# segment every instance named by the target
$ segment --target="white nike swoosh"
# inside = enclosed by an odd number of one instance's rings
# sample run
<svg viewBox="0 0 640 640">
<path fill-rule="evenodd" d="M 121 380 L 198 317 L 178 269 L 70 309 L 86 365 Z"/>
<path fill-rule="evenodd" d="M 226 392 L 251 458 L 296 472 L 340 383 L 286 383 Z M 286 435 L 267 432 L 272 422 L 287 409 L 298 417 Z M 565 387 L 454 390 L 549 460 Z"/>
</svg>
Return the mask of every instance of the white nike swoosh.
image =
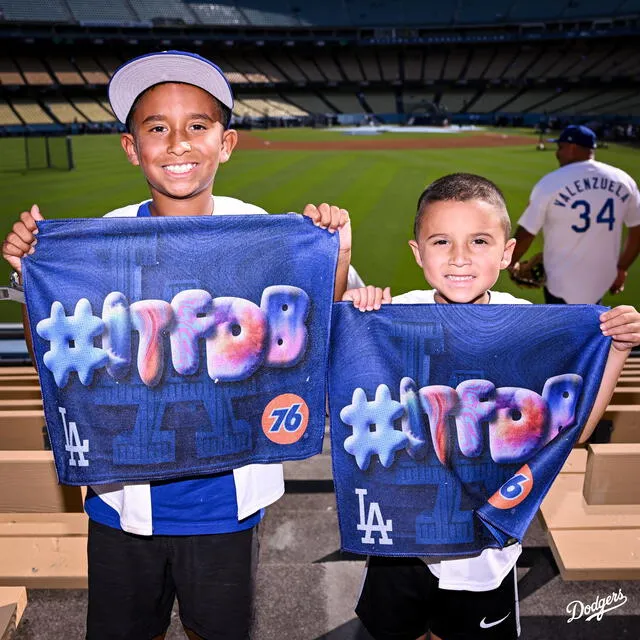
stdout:
<svg viewBox="0 0 640 640">
<path fill-rule="evenodd" d="M 495 626 L 499 624 L 508 618 L 510 614 L 510 611 L 506 616 L 499 620 L 492 622 L 489 623 L 485 622 L 486 618 L 482 618 L 484 619 L 480 622 L 480 627 L 484 629 L 490 628 Z"/>
</svg>

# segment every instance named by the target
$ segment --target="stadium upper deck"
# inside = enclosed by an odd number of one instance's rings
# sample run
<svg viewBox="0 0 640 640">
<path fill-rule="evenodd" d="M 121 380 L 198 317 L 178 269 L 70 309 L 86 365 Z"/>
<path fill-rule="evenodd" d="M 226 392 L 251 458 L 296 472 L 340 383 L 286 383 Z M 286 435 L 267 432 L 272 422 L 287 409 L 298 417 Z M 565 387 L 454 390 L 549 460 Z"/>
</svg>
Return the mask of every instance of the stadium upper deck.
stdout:
<svg viewBox="0 0 640 640">
<path fill-rule="evenodd" d="M 453 0 L 449 2 L 416 2 L 412 0 L 324 0 L 320 2 L 296 2 L 292 0 L 248 0 L 208 2 L 196 0 L 111 0 L 105 3 L 91 0 L 1 0 L 0 7 L 5 21 L 96 25 L 150 25 L 155 24 L 214 25 L 244 27 L 353 27 L 380 26 L 387 27 L 515 24 L 524 22 L 608 18 L 612 16 L 634 16 L 640 14 L 640 0 L 615 0 L 610 4 L 595 0 Z"/>
<path fill-rule="evenodd" d="M 454 0 L 447 2 L 400 0 L 324 0 L 320 3 L 291 0 L 230 0 L 213 3 L 191 0 L 0 0 L 0 69 L 0 135 L 26 132 L 110 129 L 115 120 L 106 101 L 106 86 L 115 69 L 126 59 L 153 50 L 175 48 L 194 50 L 218 62 L 235 88 L 237 117 L 287 119 L 377 116 L 388 122 L 405 122 L 422 113 L 436 111 L 455 121 L 494 122 L 506 116 L 508 121 L 531 124 L 542 118 L 620 117 L 640 122 L 640 0 L 614 0 L 609 7 L 593 0 Z"/>
</svg>

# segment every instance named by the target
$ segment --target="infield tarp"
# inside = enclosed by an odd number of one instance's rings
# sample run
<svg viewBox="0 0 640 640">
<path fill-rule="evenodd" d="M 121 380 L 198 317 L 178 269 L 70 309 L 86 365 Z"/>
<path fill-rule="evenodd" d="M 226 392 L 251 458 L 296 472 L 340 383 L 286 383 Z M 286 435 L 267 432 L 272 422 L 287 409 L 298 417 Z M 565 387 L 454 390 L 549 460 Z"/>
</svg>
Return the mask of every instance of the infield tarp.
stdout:
<svg viewBox="0 0 640 640">
<path fill-rule="evenodd" d="M 331 444 L 342 548 L 351 552 L 373 555 L 452 557 L 477 554 L 484 548 L 499 548 L 522 539 L 541 502 L 576 441 L 588 417 L 601 382 L 611 340 L 600 332 L 598 317 L 605 308 L 586 305 L 387 305 L 377 312 L 361 313 L 350 303 L 334 304 L 330 364 Z"/>
<path fill-rule="evenodd" d="M 338 237 L 315 227 L 308 218 L 292 215 L 59 220 L 39 223 L 37 251 L 23 260 L 25 292 L 48 429 L 60 482 L 77 485 L 173 478 L 223 471 L 248 464 L 307 458 L 321 451 L 325 420 L 325 375 Z"/>
</svg>

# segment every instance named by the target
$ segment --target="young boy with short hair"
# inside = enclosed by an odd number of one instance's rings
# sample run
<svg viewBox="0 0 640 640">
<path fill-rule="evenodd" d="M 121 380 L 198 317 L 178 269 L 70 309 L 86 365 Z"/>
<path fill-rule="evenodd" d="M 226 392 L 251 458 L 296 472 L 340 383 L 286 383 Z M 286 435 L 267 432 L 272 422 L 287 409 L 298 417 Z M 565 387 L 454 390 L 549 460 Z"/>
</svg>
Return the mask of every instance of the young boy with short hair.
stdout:
<svg viewBox="0 0 640 640">
<path fill-rule="evenodd" d="M 423 640 L 430 631 L 432 640 L 512 640 L 520 635 L 515 564 L 523 548 L 517 543 L 500 549 L 485 549 L 479 556 L 434 562 L 427 558 L 369 557 L 365 577 L 356 612 L 375 640 Z M 389 288 L 364 287 L 348 290 L 343 297 L 362 311 L 376 310 L 385 303 L 496 304 L 528 304 L 526 300 L 491 290 L 501 271 L 509 265 L 515 245 L 504 198 L 497 186 L 485 178 L 469 174 L 452 174 L 436 180 L 419 197 L 414 227 L 415 239 L 409 242 L 416 261 L 432 289 L 411 291 L 392 299 Z M 589 418 L 581 435 L 581 442 L 588 438 L 608 404 L 629 351 L 640 342 L 640 314 L 631 306 L 619 306 L 600 316 L 602 333 L 613 338 L 600 389 Z"/>
<path fill-rule="evenodd" d="M 90 519 L 88 547 L 89 595 L 87 639 L 149 640 L 163 637 L 168 627 L 175 596 L 179 598 L 181 619 L 189 638 L 245 640 L 250 634 L 253 588 L 257 557 L 257 527 L 265 508 L 285 493 L 281 464 L 253 464 L 228 472 L 171 481 L 104 485 L 88 489 L 85 507 Z M 142 167 L 152 199 L 107 213 L 111 217 L 130 217 L 267 214 L 263 209 L 236 199 L 212 195 L 217 167 L 229 159 L 238 141 L 238 132 L 228 128 L 233 102 L 230 85 L 221 70 L 209 60 L 188 52 L 171 51 L 154 53 L 130 60 L 113 74 L 108 93 L 115 115 L 128 126 L 120 141 L 130 163 Z M 306 206 L 304 212 L 318 226 L 340 233 L 340 248 L 334 293 L 339 300 L 347 285 L 351 240 L 348 214 L 344 209 L 326 204 Z M 36 204 L 29 212 L 23 212 L 3 243 L 3 255 L 18 273 L 21 269 L 21 258 L 36 251 L 37 221 L 43 219 Z"/>
</svg>

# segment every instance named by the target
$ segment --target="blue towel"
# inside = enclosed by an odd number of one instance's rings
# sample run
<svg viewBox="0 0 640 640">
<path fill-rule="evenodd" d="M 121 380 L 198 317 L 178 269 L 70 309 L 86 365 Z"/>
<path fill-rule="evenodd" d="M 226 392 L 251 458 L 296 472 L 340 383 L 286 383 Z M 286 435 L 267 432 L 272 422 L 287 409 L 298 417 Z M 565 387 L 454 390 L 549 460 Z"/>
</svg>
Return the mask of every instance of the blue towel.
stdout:
<svg viewBox="0 0 640 640">
<path fill-rule="evenodd" d="M 324 428 L 325 373 L 338 237 L 315 227 L 309 219 L 295 215 L 261 216 L 235 216 L 66 220 L 40 222 L 37 251 L 23 260 L 25 292 L 48 429 L 60 482 L 76 485 L 167 479 L 222 471 L 248 464 L 307 458 L 321 451 Z"/>
<path fill-rule="evenodd" d="M 596 306 L 496 305 L 389 305 L 376 312 L 361 313 L 349 303 L 334 304 L 329 379 L 332 454 L 342 546 L 345 551 L 373 555 L 456 557 L 521 541 L 540 504 L 575 443 L 592 409 L 605 367 L 610 341 L 600 333 L 598 316 L 605 308 Z"/>
</svg>

